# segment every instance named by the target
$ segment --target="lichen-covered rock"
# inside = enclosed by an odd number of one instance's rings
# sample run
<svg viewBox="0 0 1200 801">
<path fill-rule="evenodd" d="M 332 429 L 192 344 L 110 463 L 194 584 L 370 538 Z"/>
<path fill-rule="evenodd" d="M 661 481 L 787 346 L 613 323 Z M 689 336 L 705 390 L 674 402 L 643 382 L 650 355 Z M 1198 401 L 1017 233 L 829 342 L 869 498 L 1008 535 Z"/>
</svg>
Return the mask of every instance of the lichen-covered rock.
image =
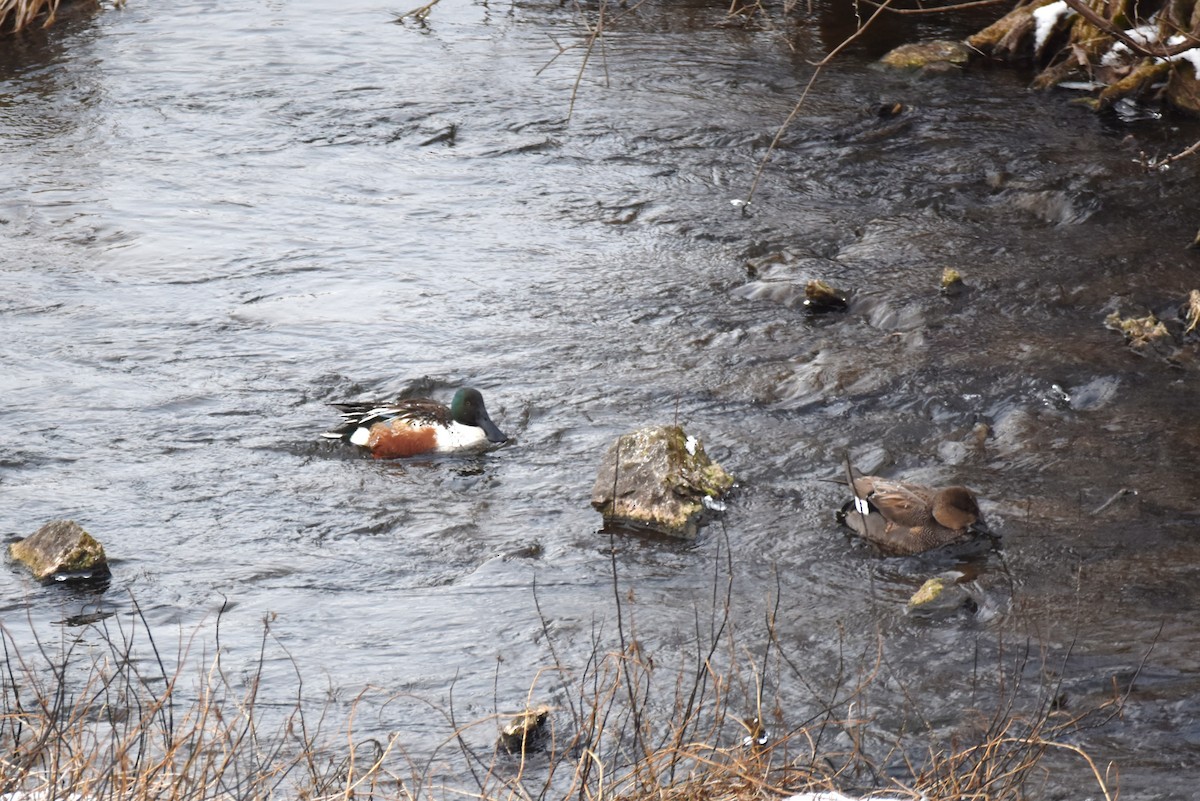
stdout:
<svg viewBox="0 0 1200 801">
<path fill-rule="evenodd" d="M 500 730 L 499 745 L 510 753 L 520 753 L 538 750 L 545 742 L 545 726 L 551 710 L 545 706 L 537 706 L 515 716 Z"/>
<path fill-rule="evenodd" d="M 959 271 L 951 267 L 947 267 L 943 271 L 940 283 L 940 291 L 945 295 L 952 297 L 956 297 L 962 294 L 966 288 L 962 276 Z"/>
<path fill-rule="evenodd" d="M 694 538 L 706 510 L 733 485 L 735 479 L 707 456 L 700 441 L 688 435 L 679 426 L 662 426 L 642 429 L 619 437 L 610 447 L 598 472 L 592 494 L 592 505 L 603 515 L 606 526 L 647 529 L 671 536 L 688 539 Z"/>
<path fill-rule="evenodd" d="M 827 282 L 819 279 L 814 279 L 807 282 L 805 289 L 805 296 L 804 307 L 810 311 L 815 312 L 840 311 L 848 308 L 848 300 L 845 294 L 836 289 Z"/>
<path fill-rule="evenodd" d="M 931 41 L 901 45 L 886 54 L 879 60 L 884 66 L 903 69 L 919 69 L 937 65 L 964 66 L 970 61 L 971 50 L 961 42 L 949 41 Z"/>
<path fill-rule="evenodd" d="M 909 598 L 908 605 L 911 607 L 923 606 L 932 603 L 938 599 L 946 589 L 946 580 L 941 577 L 935 577 L 925 581 L 919 589 Z"/>
<path fill-rule="evenodd" d="M 73 520 L 57 520 L 46 524 L 31 536 L 10 545 L 11 558 L 27 566 L 38 580 L 43 581 L 59 575 L 96 576 L 107 575 L 108 571 L 104 547 Z"/>
</svg>

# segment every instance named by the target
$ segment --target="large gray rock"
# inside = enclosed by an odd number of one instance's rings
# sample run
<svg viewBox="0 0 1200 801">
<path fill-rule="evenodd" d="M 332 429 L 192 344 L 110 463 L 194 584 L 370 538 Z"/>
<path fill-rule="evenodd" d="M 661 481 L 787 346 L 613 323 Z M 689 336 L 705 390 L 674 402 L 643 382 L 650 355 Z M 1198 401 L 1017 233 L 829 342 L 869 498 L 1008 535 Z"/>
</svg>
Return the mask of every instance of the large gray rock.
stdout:
<svg viewBox="0 0 1200 801">
<path fill-rule="evenodd" d="M 9 550 L 13 559 L 27 566 L 38 580 L 43 581 L 61 574 L 101 576 L 109 574 L 103 546 L 73 520 L 57 520 L 46 524 L 29 537 L 11 544 Z"/>
<path fill-rule="evenodd" d="M 671 536 L 688 539 L 694 538 L 705 511 L 733 485 L 735 479 L 707 457 L 699 440 L 688 436 L 679 426 L 661 426 L 642 429 L 619 437 L 610 447 L 599 469 L 592 493 L 592 505 L 603 515 L 606 526 L 647 529 Z"/>
</svg>

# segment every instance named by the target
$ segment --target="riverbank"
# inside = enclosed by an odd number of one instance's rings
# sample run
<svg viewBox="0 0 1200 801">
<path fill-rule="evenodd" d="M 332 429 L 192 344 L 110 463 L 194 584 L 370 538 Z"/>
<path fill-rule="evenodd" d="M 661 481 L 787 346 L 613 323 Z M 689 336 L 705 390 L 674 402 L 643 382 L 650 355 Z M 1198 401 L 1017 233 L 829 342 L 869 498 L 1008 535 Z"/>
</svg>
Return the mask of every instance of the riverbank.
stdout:
<svg viewBox="0 0 1200 801">
<path fill-rule="evenodd" d="M 168 667 L 141 671 L 154 688 L 179 673 L 177 710 L 188 713 L 219 648 L 230 698 L 240 703 L 253 679 L 263 741 L 303 696 L 307 727 L 326 709 L 327 763 L 372 763 L 367 751 L 401 731 L 391 770 L 435 776 L 439 787 L 474 788 L 489 771 L 498 727 L 532 703 L 564 711 L 548 718 L 565 743 L 578 732 L 565 689 L 529 698 L 536 676 L 563 664 L 573 677 L 625 650 L 615 625 L 612 561 L 617 560 L 628 642 L 653 659 L 654 688 L 691 687 L 712 607 L 714 566 L 732 552 L 730 611 L 740 638 L 713 657 L 734 718 L 756 717 L 755 673 L 779 678 L 762 692 L 774 742 L 822 718 L 835 692 L 882 666 L 867 692 L 832 713 L 819 749 L 789 740 L 792 755 L 851 753 L 861 728 L 870 762 L 885 769 L 898 738 L 919 775 L 931 748 L 954 753 L 999 710 L 997 670 L 1030 648 L 1018 718 L 1034 719 L 1041 686 L 1065 715 L 1102 705 L 1139 677 L 1119 719 L 1070 739 L 1102 766 L 1119 763 L 1124 801 L 1191 801 L 1197 781 L 1196 627 L 1177 610 L 1200 605 L 1193 463 L 1199 333 L 1142 353 L 1105 321 L 1174 317 L 1196 283 L 1197 166 L 1185 159 L 1165 174 L 1145 172 L 1137 159 L 1200 137 L 1192 127 L 1096 114 L 1035 92 L 1010 70 L 924 74 L 881 70 L 877 57 L 905 39 L 963 39 L 941 21 L 870 30 L 825 71 L 775 149 L 767 151 L 819 61 L 855 23 L 814 11 L 814 24 L 779 29 L 721 28 L 728 9 L 704 2 L 645 5 L 610 31 L 580 79 L 585 32 L 573 7 L 441 1 L 422 28 L 397 25 L 376 0 L 356 0 L 335 14 L 317 0 L 248 6 L 185 0 L 170 9 L 135 2 L 119 13 L 64 15 L 50 32 L 28 31 L 1 56 L 0 253 L 6 291 L 0 302 L 0 532 L 26 537 L 49 519 L 74 518 L 104 544 L 112 572 L 106 588 L 79 592 L 0 570 L 0 613 L 27 661 L 86 630 L 66 625 L 97 614 L 128 624 L 135 596 Z M 631 428 L 676 421 L 740 482 L 720 520 L 690 543 L 603 537 L 590 494 L 605 447 Z M 836 482 L 846 453 L 864 471 L 929 484 L 971 486 L 1003 551 L 884 559 L 844 534 L 833 515 L 848 499 Z M 339 417 L 330 402 L 422 395 L 447 402 L 462 385 L 479 386 L 510 444 L 482 455 L 376 461 L 319 438 Z M 1042 759 L 1045 798 L 1071 799 L 1094 783 L 1088 763 L 1054 747 Z M 909 597 L 943 573 L 961 574 L 967 599 L 943 618 L 908 611 Z M 846 293 L 847 308 L 814 315 L 802 305 L 813 279 Z M 732 750 L 748 734 L 730 718 L 716 740 L 697 727 L 692 742 Z M 645 717 L 672 732 L 674 700 L 649 707 Z M 452 732 L 477 722 L 464 739 L 485 763 L 463 757 Z M 838 787 L 890 786 L 864 770 Z M 181 669 L 172 655 L 195 632 L 192 663 Z M 121 652 L 87 636 L 74 654 Z M 961 275 L 960 291 L 941 290 L 947 267 Z M 570 787 L 578 753 L 554 777 Z M 264 615 L 275 640 L 259 660 Z M 747 207 L 747 190 L 764 159 L 763 181 Z M 550 62 L 554 41 L 581 46 Z"/>
<path fill-rule="evenodd" d="M 685 645 L 692 658 L 674 666 L 627 637 L 635 622 L 618 602 L 605 637 L 581 666 L 558 663 L 552 637 L 523 665 L 531 680 L 526 698 L 497 699 L 492 715 L 471 719 L 454 706 L 454 676 L 445 676 L 450 695 L 424 699 L 429 720 L 415 728 L 361 726 L 363 717 L 383 717 L 395 699 L 368 685 L 351 698 L 319 698 L 264 619 L 257 661 L 235 665 L 219 647 L 221 619 L 172 643 L 158 642 L 137 610 L 125 619 L 104 615 L 68 621 L 61 640 L 22 654 L 10 629 L 0 629 L 5 655 L 0 703 L 0 740 L 4 749 L 0 798 L 144 801 L 199 798 L 302 799 L 362 798 L 437 801 L 469 795 L 484 801 L 551 799 L 707 801 L 785 798 L 803 792 L 844 791 L 853 796 L 939 801 L 1021 801 L 1063 755 L 1080 763 L 1095 781 L 1088 791 L 1111 801 L 1118 797 L 1117 765 L 1098 765 L 1074 741 L 1081 731 L 1101 727 L 1122 712 L 1119 694 L 1092 708 L 1067 710 L 1061 679 L 1049 684 L 1029 649 L 978 673 L 975 694 L 987 706 L 963 708 L 953 730 L 938 730 L 922 719 L 919 697 L 905 710 L 873 708 L 877 685 L 897 680 L 884 647 L 844 667 L 833 684 L 808 683 L 811 697 L 802 701 L 781 689 L 795 680 L 796 659 L 774 635 L 735 631 L 726 606 L 703 623 L 716 639 L 698 638 Z M 267 663 L 281 659 L 291 667 L 293 704 L 281 706 L 260 698 Z M 538 709 L 515 739 L 510 732 L 523 709 Z"/>
</svg>

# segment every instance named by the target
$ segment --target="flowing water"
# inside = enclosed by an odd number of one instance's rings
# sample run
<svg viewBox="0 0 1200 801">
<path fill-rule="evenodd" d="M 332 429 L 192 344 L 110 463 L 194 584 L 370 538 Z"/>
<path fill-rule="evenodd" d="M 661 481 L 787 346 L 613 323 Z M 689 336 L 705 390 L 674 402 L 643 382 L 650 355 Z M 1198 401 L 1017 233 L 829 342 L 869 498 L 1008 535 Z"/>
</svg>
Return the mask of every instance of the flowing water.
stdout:
<svg viewBox="0 0 1200 801">
<path fill-rule="evenodd" d="M 446 706 L 451 688 L 462 720 L 519 706 L 538 669 L 552 663 L 546 635 L 572 665 L 614 641 L 613 569 L 647 651 L 687 654 L 696 614 L 711 614 L 715 568 L 732 552 L 732 608 L 752 652 L 763 646 L 762 617 L 779 600 L 776 634 L 794 663 L 818 684 L 842 657 L 887 654 L 890 679 L 874 696 L 881 730 L 907 698 L 942 732 L 958 722 L 980 665 L 1031 645 L 1077 709 L 1124 691 L 1141 665 L 1123 717 L 1079 738 L 1100 764 L 1117 760 L 1123 799 L 1190 799 L 1200 772 L 1200 566 L 1196 339 L 1169 353 L 1135 354 L 1103 320 L 1112 311 L 1169 317 L 1195 287 L 1200 254 L 1185 249 L 1200 222 L 1196 160 L 1153 175 L 1137 163 L 1200 139 L 1196 123 L 1137 114 L 1095 116 L 1002 70 L 916 77 L 879 71 L 872 60 L 908 36 L 961 35 L 982 20 L 885 27 L 826 69 L 769 160 L 751 206 L 737 207 L 819 58 L 852 30 L 854 16 L 817 10 L 798 26 L 725 27 L 722 4 L 672 3 L 616 18 L 580 75 L 586 40 L 574 11 L 556 4 L 440 2 L 425 25 L 397 24 L 379 4 L 298 2 L 128 4 L 0 43 L 0 532 L 23 537 L 51 518 L 73 517 L 107 545 L 114 576 L 103 592 L 37 586 L 17 567 L 2 571 L 4 626 L 52 641 L 81 631 L 62 622 L 85 612 L 142 610 L 161 639 L 208 631 L 222 606 L 221 646 L 235 656 L 254 657 L 264 616 L 312 690 L 345 701 L 367 685 Z M 588 498 L 602 452 L 619 432 L 678 419 L 740 482 L 724 516 L 690 545 L 603 535 Z M 976 488 L 1004 547 L 999 552 L 882 559 L 836 529 L 841 456 L 848 451 L 866 470 Z M 328 402 L 422 394 L 447 399 L 460 385 L 477 385 L 511 443 L 485 455 L 381 463 L 318 438 L 337 419 Z M 905 600 L 925 578 L 952 567 L 972 571 L 975 605 L 949 616 L 906 615 Z M 367 728 L 445 736 L 421 705 L 386 705 Z M 809 317 L 800 306 L 807 279 L 822 278 L 851 294 L 848 312 Z M 1046 780 L 1045 798 L 1078 797 L 1087 772 L 1066 763 Z M 785 724 L 811 715 L 811 698 L 783 683 Z M 937 292 L 943 268 L 958 268 L 971 291 L 957 298 Z M 273 656 L 268 673 L 289 688 L 290 659 Z M 900 117 L 878 118 L 876 107 L 904 103 Z"/>
</svg>

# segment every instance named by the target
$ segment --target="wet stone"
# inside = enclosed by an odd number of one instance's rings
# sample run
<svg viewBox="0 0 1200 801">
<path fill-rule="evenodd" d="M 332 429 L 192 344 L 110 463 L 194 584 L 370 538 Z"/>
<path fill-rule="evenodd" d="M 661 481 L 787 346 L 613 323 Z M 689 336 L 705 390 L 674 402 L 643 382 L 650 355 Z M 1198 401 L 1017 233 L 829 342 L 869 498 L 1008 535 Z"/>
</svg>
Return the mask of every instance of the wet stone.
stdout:
<svg viewBox="0 0 1200 801">
<path fill-rule="evenodd" d="M 962 295 L 966 288 L 961 275 L 958 270 L 950 267 L 944 268 L 940 283 L 940 291 L 945 295 L 951 297 L 956 297 Z"/>
<path fill-rule="evenodd" d="M 10 554 L 14 560 L 28 567 L 40 582 L 55 578 L 91 578 L 109 575 L 104 547 L 73 520 L 57 520 L 46 524 L 31 536 L 10 545 Z"/>
<path fill-rule="evenodd" d="M 841 311 L 848 308 L 848 299 L 846 295 L 825 281 L 818 279 L 813 279 L 806 284 L 804 306 L 807 310 L 818 313 L 832 311 Z"/>
<path fill-rule="evenodd" d="M 499 744 L 508 753 L 520 753 L 539 749 L 545 740 L 545 725 L 549 717 L 550 707 L 540 706 L 525 711 L 513 717 L 500 731 Z"/>
<path fill-rule="evenodd" d="M 901 45 L 883 56 L 879 62 L 886 66 L 902 69 L 919 69 L 933 67 L 962 66 L 970 62 L 971 50 L 961 42 L 939 40 L 921 43 L 913 43 Z"/>
<path fill-rule="evenodd" d="M 605 527 L 648 530 L 683 539 L 694 539 L 707 510 L 720 508 L 719 498 L 734 484 L 734 478 L 707 456 L 699 440 L 686 434 L 678 425 L 645 428 L 618 438 L 609 448 L 598 471 L 592 494 L 592 506 L 603 515 Z"/>
</svg>

